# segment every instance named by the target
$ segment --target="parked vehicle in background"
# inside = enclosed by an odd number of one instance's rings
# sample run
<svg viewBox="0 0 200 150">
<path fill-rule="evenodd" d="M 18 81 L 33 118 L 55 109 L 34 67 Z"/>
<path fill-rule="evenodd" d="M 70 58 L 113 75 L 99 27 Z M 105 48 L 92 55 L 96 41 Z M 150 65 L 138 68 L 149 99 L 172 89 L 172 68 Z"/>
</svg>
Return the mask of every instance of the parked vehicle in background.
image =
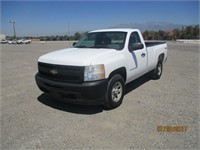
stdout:
<svg viewBox="0 0 200 150">
<path fill-rule="evenodd" d="M 29 44 L 33 41 L 26 39 L 25 39 L 21 41 L 23 42 L 21 43 L 25 44 Z"/>
<path fill-rule="evenodd" d="M 0 40 L 0 44 L 5 44 L 9 42 L 6 40 Z"/>
<path fill-rule="evenodd" d="M 12 40 L 10 40 L 9 39 L 8 44 L 12 44 Z"/>
<path fill-rule="evenodd" d="M 8 44 L 17 44 L 17 40 L 10 40 L 9 39 Z"/>
<path fill-rule="evenodd" d="M 35 77 L 36 78 L 36 82 L 40 90 L 51 95 L 59 100 L 73 103 L 90 104 L 102 104 L 109 108 L 116 108 L 121 104 L 125 93 L 125 85 L 145 74 L 150 72 L 153 79 L 159 79 L 162 74 L 163 64 L 167 59 L 167 44 L 164 42 L 145 42 L 140 31 L 136 29 L 106 29 L 102 30 L 98 30 L 90 32 L 76 43 L 74 44 L 74 48 L 70 48 L 48 53 L 38 58 L 38 72 Z"/>
<path fill-rule="evenodd" d="M 18 39 L 17 44 L 30 44 L 31 42 L 31 40 L 23 39 L 19 40 Z"/>
<path fill-rule="evenodd" d="M 22 43 L 23 39 L 22 39 L 18 40 L 17 39 L 17 44 L 24 44 Z"/>
</svg>

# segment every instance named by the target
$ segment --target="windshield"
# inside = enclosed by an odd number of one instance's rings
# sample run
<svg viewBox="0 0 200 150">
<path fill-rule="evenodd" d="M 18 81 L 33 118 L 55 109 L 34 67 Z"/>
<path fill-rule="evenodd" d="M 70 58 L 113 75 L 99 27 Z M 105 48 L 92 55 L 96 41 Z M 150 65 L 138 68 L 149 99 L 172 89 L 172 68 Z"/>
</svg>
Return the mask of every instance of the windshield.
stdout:
<svg viewBox="0 0 200 150">
<path fill-rule="evenodd" d="M 119 50 L 122 50 L 124 47 L 126 36 L 127 33 L 125 32 L 92 32 L 90 33 L 89 33 L 80 39 L 74 46 L 74 47 L 81 48 L 107 48 Z"/>
</svg>

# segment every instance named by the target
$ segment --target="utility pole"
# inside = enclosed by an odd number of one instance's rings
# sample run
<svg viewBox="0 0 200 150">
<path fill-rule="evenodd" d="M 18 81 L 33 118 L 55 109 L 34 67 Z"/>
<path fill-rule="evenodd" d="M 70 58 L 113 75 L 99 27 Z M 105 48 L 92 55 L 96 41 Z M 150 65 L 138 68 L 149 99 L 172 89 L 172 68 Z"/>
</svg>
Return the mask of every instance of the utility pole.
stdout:
<svg viewBox="0 0 200 150">
<path fill-rule="evenodd" d="M 9 22 L 13 24 L 14 37 L 15 38 L 16 38 L 15 25 L 16 21 L 11 21 Z"/>
<path fill-rule="evenodd" d="M 68 46 L 71 47 L 70 40 L 70 25 L 68 21 L 68 40 L 69 38 L 68 42 Z"/>
</svg>

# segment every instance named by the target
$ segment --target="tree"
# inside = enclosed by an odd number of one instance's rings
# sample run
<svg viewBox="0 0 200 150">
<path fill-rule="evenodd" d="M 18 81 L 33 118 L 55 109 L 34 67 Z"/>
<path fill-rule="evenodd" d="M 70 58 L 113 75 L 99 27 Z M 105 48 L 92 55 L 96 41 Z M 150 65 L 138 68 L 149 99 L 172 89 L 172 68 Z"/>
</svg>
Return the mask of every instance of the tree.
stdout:
<svg viewBox="0 0 200 150">
<path fill-rule="evenodd" d="M 193 36 L 194 39 L 199 39 L 200 38 L 199 33 L 199 25 L 195 25 L 197 26 L 194 26 L 193 33 L 194 38 Z"/>
<path fill-rule="evenodd" d="M 161 30 L 158 31 L 158 37 L 159 35 L 158 39 L 160 40 L 164 40 L 165 37 L 166 39 L 165 34 L 165 32 Z"/>
<path fill-rule="evenodd" d="M 173 32 L 173 39 L 175 40 L 180 38 L 181 36 L 181 31 L 178 29 L 174 29 Z"/>
<path fill-rule="evenodd" d="M 146 41 L 148 39 L 149 33 L 147 30 L 144 32 L 143 33 L 143 37 Z"/>
<path fill-rule="evenodd" d="M 75 40 L 79 40 L 82 36 L 83 35 L 79 32 L 76 32 L 75 34 L 75 38 L 74 36 Z"/>
<path fill-rule="evenodd" d="M 184 31 L 185 35 L 184 33 L 185 37 L 184 38 L 188 39 L 192 39 L 193 27 L 191 26 L 187 26 Z"/>
</svg>

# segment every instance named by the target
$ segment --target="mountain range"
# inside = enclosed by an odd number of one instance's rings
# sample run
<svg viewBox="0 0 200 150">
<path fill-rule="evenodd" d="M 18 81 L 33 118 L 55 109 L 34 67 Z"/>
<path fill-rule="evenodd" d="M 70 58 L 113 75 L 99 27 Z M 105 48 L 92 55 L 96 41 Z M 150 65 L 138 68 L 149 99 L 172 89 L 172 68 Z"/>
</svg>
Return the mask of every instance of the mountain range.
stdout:
<svg viewBox="0 0 200 150">
<path fill-rule="evenodd" d="M 136 28 L 142 31 L 149 30 L 157 31 L 160 30 L 172 30 L 177 28 L 181 28 L 187 26 L 187 25 L 180 24 L 176 24 L 167 22 L 160 22 L 150 21 L 152 22 L 140 23 L 128 23 L 120 24 L 110 27 L 113 28 Z"/>
</svg>

